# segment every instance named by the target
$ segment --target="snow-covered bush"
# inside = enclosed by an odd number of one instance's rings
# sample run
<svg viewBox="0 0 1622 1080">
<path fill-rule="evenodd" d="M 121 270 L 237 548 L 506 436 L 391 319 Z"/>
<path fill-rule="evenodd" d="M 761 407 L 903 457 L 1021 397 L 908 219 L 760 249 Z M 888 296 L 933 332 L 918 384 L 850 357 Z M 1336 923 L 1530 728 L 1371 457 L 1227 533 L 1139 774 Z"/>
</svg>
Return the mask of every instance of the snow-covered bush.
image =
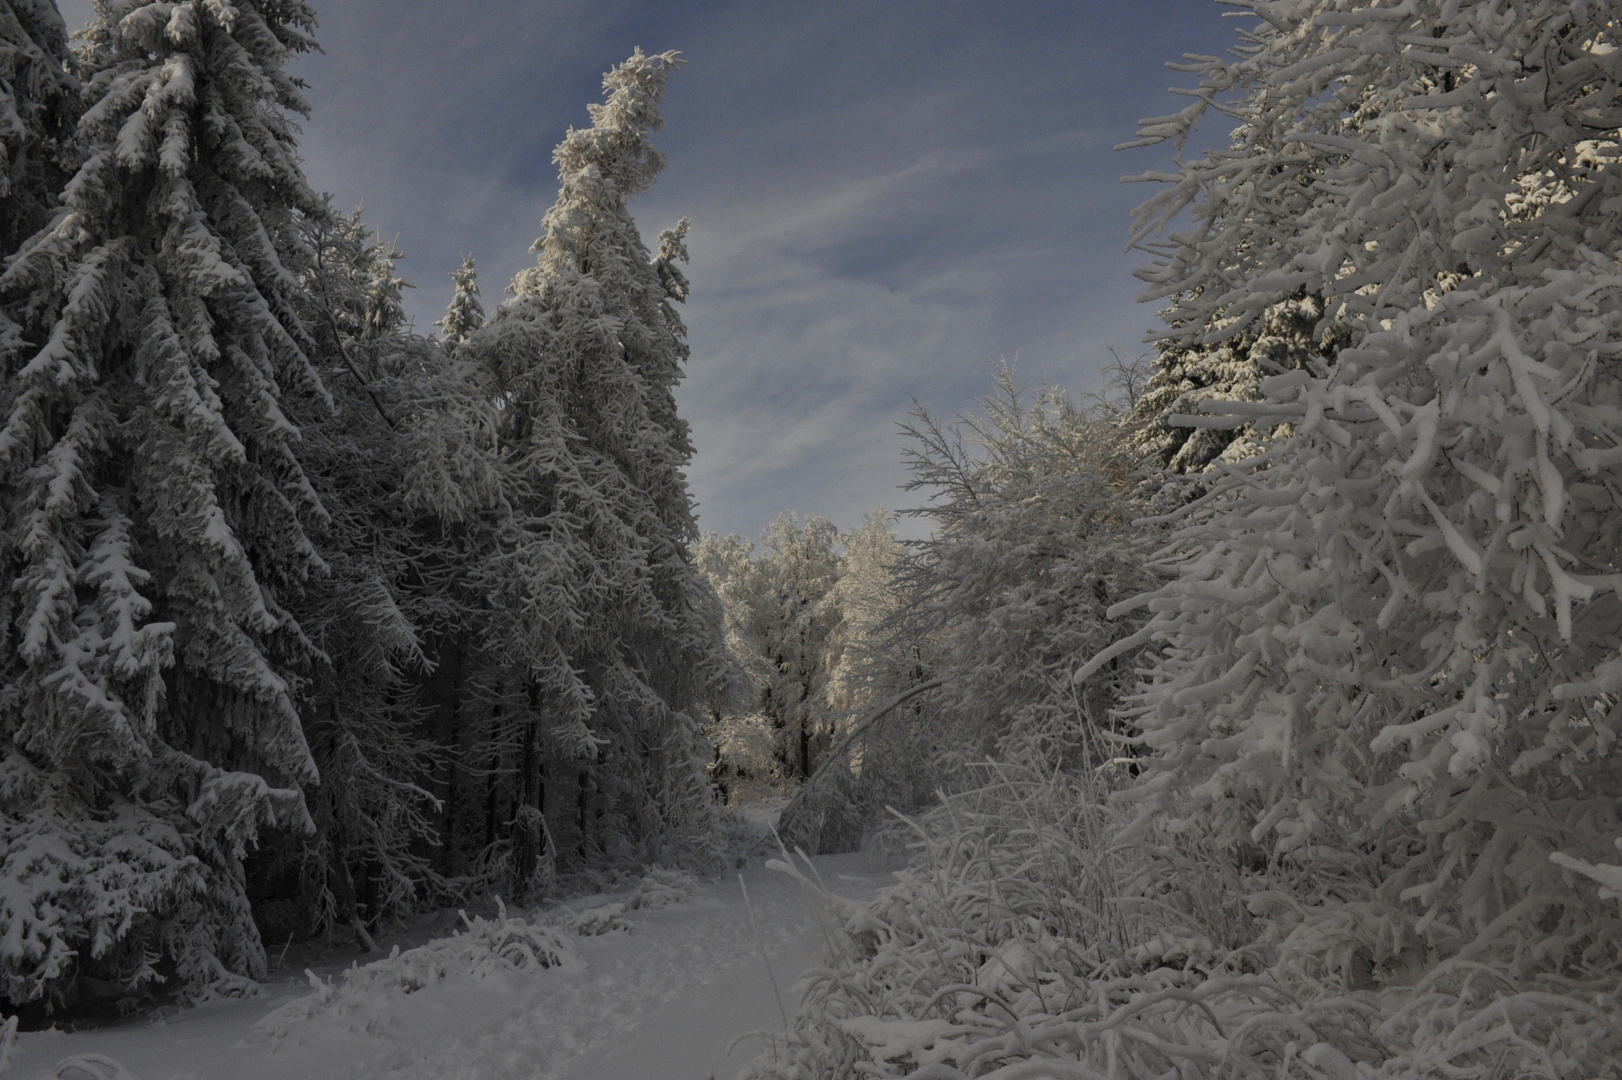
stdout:
<svg viewBox="0 0 1622 1080">
<path fill-rule="evenodd" d="M 1076 659 L 1131 635 L 1133 621 L 1105 619 L 1109 604 L 1158 580 L 1143 567 L 1149 550 L 1144 531 L 1135 527 L 1116 464 L 1122 411 L 1080 409 L 1062 391 L 1046 386 L 1029 402 L 1005 363 L 979 413 L 945 424 L 916 408 L 905 453 L 914 476 L 908 488 L 927 492 L 933 505 L 913 512 L 933 525 L 929 539 L 898 544 L 882 518 L 863 528 L 870 566 L 866 593 L 887 587 L 889 595 L 864 620 L 852 620 L 841 682 L 856 717 L 815 778 L 784 811 L 780 827 L 786 840 L 818 852 L 853 849 L 889 806 L 911 809 L 932 803 L 937 790 L 977 782 L 964 765 L 988 756 L 1067 768 L 1112 757 L 1109 711 L 1132 672 L 1130 650 L 1079 690 L 1071 679 Z M 845 601 L 853 614 L 865 609 L 851 588 Z M 869 718 L 869 712 L 900 696 L 894 709 Z"/>
<path fill-rule="evenodd" d="M 72 1055 L 56 1063 L 48 1074 L 42 1074 L 45 1080 L 141 1080 L 116 1060 L 106 1055 L 94 1053 Z"/>
<path fill-rule="evenodd" d="M 1248 1021 L 1264 1023 L 1285 997 L 1252 973 L 1257 965 L 1240 878 L 1219 860 L 1110 844 L 1116 823 L 1096 780 L 1005 764 L 982 771 L 980 784 L 905 825 L 913 835 L 914 859 L 895 885 L 865 907 L 824 894 L 835 921 L 834 952 L 822 968 L 809 971 L 799 1014 L 787 1035 L 774 1041 L 746 1074 L 755 1077 L 886 1076 L 901 1077 L 1206 1075 L 1178 1070 L 1220 1061 L 1224 1040 Z"/>
<path fill-rule="evenodd" d="M 581 936 L 596 936 L 616 932 L 629 932 L 631 925 L 623 916 L 627 906 L 623 903 L 616 902 L 583 910 L 570 916 L 565 924 L 568 929 Z"/>
<path fill-rule="evenodd" d="M 691 873 L 678 869 L 654 865 L 645 868 L 627 905 L 630 910 L 655 910 L 683 902 L 691 898 L 698 888 L 698 882 Z"/>
<path fill-rule="evenodd" d="M 1046 1077 L 1118 1080 L 1167 1075 L 1212 1080 L 1249 1075 L 1310 1080 L 1393 1080 L 1527 1076 L 1613 1080 L 1620 1075 L 1613 992 L 1578 993 L 1556 978 L 1511 988 L 1491 966 L 1460 957 L 1440 963 L 1413 941 L 1375 960 L 1354 950 L 1356 921 L 1381 917 L 1367 906 L 1342 905 L 1339 968 L 1320 963 L 1326 923 L 1309 917 L 1341 893 L 1343 884 L 1304 867 L 1235 864 L 1231 854 L 1186 828 L 1158 829 L 1135 843 L 1117 843 L 1123 819 L 1094 781 L 1002 766 L 985 782 L 906 824 L 914 837 L 914 857 L 897 884 L 866 905 L 840 900 L 802 873 L 805 887 L 823 893 L 831 923 L 830 955 L 806 974 L 800 1012 L 744 1074 L 757 1080 L 856 1075 L 935 1080 Z"/>
<path fill-rule="evenodd" d="M 945 425 L 917 408 L 904 453 L 913 474 L 907 488 L 927 492 L 932 506 L 911 512 L 927 518 L 933 528 L 929 539 L 915 542 L 898 578 L 904 601 L 894 620 L 910 629 L 902 640 L 933 642 L 932 671 L 949 679 L 938 699 L 947 718 L 957 726 L 962 761 L 988 755 L 1073 763 L 1093 734 L 1092 753 L 1108 755 L 1096 741 L 1122 686 L 1132 679 L 1129 653 L 1078 690 L 1071 678 L 1077 655 L 1091 655 L 1132 632 L 1132 621 L 1105 619 L 1108 606 L 1155 583 L 1143 567 L 1149 550 L 1144 532 L 1132 525 L 1132 508 L 1108 472 L 1116 435 L 1115 427 L 1077 407 L 1062 390 L 1043 386 L 1028 403 L 1010 365 L 997 368 L 993 393 L 981 401 L 981 411 Z"/>
<path fill-rule="evenodd" d="M 570 938 L 552 926 L 509 915 L 498 898 L 495 918 L 462 915 L 464 930 L 403 952 L 396 945 L 389 957 L 344 971 L 339 980 L 327 980 L 307 971 L 312 992 L 273 1011 L 255 1024 L 253 1038 L 277 1044 L 312 1034 L 312 1022 L 376 1036 L 394 1021 L 389 1001 L 455 980 L 488 978 L 542 969 L 568 967 L 578 964 Z"/>
<path fill-rule="evenodd" d="M 1017 882 L 1042 879 L 1045 848 L 1013 834 L 1006 808 L 980 822 L 950 805 L 902 887 L 848 922 L 846 951 L 815 977 L 799 1023 L 756 1069 L 760 1075 L 1199 1077 L 1389 1078 L 1616 1077 L 1622 1068 L 1621 939 L 1612 898 L 1619 781 L 1611 753 L 1620 716 L 1618 538 L 1622 386 L 1612 370 L 1622 334 L 1617 104 L 1622 87 L 1616 6 L 1559 0 L 1278 0 L 1241 3 L 1257 19 L 1232 57 L 1187 59 L 1202 83 L 1184 113 L 1144 123 L 1144 138 L 1184 140 L 1198 118 L 1220 111 L 1239 125 L 1229 148 L 1186 158 L 1138 216 L 1139 240 L 1169 229 L 1148 297 L 1173 303 L 1164 344 L 1199 351 L 1267 332 L 1266 320 L 1293 297 L 1321 299 L 1323 316 L 1303 339 L 1337 346 L 1288 361 L 1247 350 L 1263 378 L 1170 423 L 1268 432 L 1218 466 L 1206 496 L 1178 511 L 1161 565 L 1172 580 L 1113 610 L 1149 620 L 1077 670 L 1084 682 L 1128 648 L 1154 647 L 1141 686 L 1118 714 L 1139 742 L 1135 771 L 1094 835 L 1064 838 L 1088 865 L 1127 861 L 1104 900 L 1132 919 L 1092 920 L 1071 946 Z M 1187 888 L 1182 902 L 1158 897 L 1162 881 Z"/>
</svg>

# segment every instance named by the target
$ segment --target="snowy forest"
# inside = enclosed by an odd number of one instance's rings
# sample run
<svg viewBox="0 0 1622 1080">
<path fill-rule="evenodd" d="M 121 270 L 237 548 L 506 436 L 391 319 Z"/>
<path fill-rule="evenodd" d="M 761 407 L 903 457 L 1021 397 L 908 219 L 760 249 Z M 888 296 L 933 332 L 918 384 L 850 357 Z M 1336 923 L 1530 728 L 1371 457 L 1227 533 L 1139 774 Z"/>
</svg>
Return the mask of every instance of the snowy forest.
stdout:
<svg viewBox="0 0 1622 1080">
<path fill-rule="evenodd" d="M 1231 51 L 1171 63 L 1186 108 L 1142 121 L 1134 143 L 1176 152 L 1129 223 L 1155 334 L 1110 363 L 1096 392 L 1025 382 L 1016 363 L 991 366 L 978 409 L 943 417 L 918 404 L 901 431 L 909 486 L 850 531 L 787 507 L 756 541 L 702 530 L 686 477 L 695 447 L 675 394 L 688 362 L 686 220 L 645 241 L 629 206 L 662 172 L 660 104 L 680 87 L 681 54 L 632 52 L 556 148 L 557 194 L 524 268 L 494 302 L 465 258 L 444 317 L 424 333 L 405 314 L 397 244 L 309 184 L 297 145 L 310 106 L 288 64 L 316 46 L 316 11 L 302 0 L 96 0 L 94 20 L 72 39 L 54 0 L 0 0 L 0 731 L 0 1072 L 16 1054 L 58 1080 L 127 1080 L 137 1073 L 59 1033 L 254 999 L 296 957 L 343 954 L 253 1029 L 265 1056 L 323 1021 L 376 1035 L 385 1004 L 484 979 L 579 978 L 598 939 L 655 940 L 634 919 L 703 899 L 763 859 L 814 906 L 816 954 L 804 972 L 766 969 L 776 1001 L 741 1076 L 768 1078 L 1461 1080 L 1622 1078 L 1622 652 L 1622 4 L 1612 0 L 1232 0 Z M 519 1054 L 481 1065 L 393 1065 L 347 1075 L 562 1076 Z M 882 884 L 856 900 L 818 869 L 851 852 L 887 862 Z M 745 890 L 730 948 L 751 965 L 771 951 Z M 174 1075 L 218 1074 L 175 1053 Z"/>
</svg>

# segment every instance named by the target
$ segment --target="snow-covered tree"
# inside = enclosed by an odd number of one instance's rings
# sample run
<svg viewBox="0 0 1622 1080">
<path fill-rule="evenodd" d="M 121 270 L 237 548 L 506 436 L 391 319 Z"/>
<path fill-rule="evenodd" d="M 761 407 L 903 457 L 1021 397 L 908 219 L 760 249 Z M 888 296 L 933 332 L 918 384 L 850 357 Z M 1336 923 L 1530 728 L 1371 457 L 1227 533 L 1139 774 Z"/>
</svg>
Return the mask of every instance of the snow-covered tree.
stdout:
<svg viewBox="0 0 1622 1080">
<path fill-rule="evenodd" d="M 688 354 L 675 304 L 686 297 L 684 223 L 661 235 L 657 254 L 646 250 L 627 203 L 651 184 L 664 161 L 648 140 L 662 124 L 657 107 L 678 57 L 637 53 L 605 75 L 606 102 L 591 106 L 592 127 L 571 131 L 554 153 L 562 186 L 535 247 L 538 264 L 513 278 L 509 299 L 457 351 L 485 364 L 500 404 L 500 446 L 511 471 L 513 512 L 481 570 L 488 595 L 501 598 L 489 646 L 513 673 L 500 708 L 518 784 L 507 829 L 513 873 L 521 880 L 556 851 L 546 837 L 564 837 L 572 852 L 627 852 L 707 829 L 710 813 L 698 712 L 705 697 L 723 690 L 727 668 L 710 595 L 691 566 L 686 545 L 697 536 L 683 470 L 692 454 L 687 425 L 677 414 L 673 392 Z"/>
<path fill-rule="evenodd" d="M 12 1003 L 60 992 L 84 972 L 131 986 L 170 973 L 186 988 L 228 987 L 263 971 L 263 952 L 244 897 L 240 859 L 262 827 L 309 828 L 301 787 L 318 780 L 295 703 L 313 651 L 287 600 L 325 566 L 305 531 L 327 517 L 301 466 L 297 431 L 284 406 L 297 397 L 322 407 L 327 394 L 307 355 L 313 342 L 298 312 L 296 269 L 307 257 L 298 218 L 321 210 L 300 173 L 289 114 L 307 111 L 285 61 L 308 46 L 314 14 L 301 2 L 170 3 L 100 0 L 80 57 L 88 104 L 76 132 L 83 158 L 49 224 L 23 243 L 0 277 L 0 299 L 21 330 L 0 343 L 0 559 L 13 586 L 4 593 L 1 817 L 0 975 Z"/>
<path fill-rule="evenodd" d="M 1203 474 L 1214 462 L 1239 460 L 1259 449 L 1259 435 L 1249 424 L 1237 428 L 1225 421 L 1193 417 L 1205 401 L 1260 401 L 1260 381 L 1277 374 L 1332 362 L 1343 332 L 1337 325 L 1325 328 L 1322 298 L 1314 295 L 1295 295 L 1267 306 L 1259 325 L 1235 336 L 1224 336 L 1221 321 L 1201 340 L 1192 344 L 1169 334 L 1156 353 L 1153 371 L 1131 410 L 1133 454 L 1140 459 L 1146 482 L 1142 494 L 1156 507 L 1170 509 L 1204 492 Z"/>
<path fill-rule="evenodd" d="M 774 732 L 759 708 L 763 658 L 757 651 L 752 636 L 755 586 L 758 580 L 750 558 L 755 546 L 737 536 L 703 532 L 692 549 L 693 566 L 717 598 L 725 646 L 737 676 L 734 696 L 710 701 L 703 736 L 712 749 L 708 772 L 717 800 L 724 805 L 748 800 L 752 795 L 779 790 L 783 783 L 774 762 Z"/>
<path fill-rule="evenodd" d="M 0 257 L 12 254 L 20 243 L 47 223 L 61 187 L 68 141 L 77 115 L 78 86 L 68 71 L 67 32 L 59 12 L 50 0 L 7 0 L 0 4 Z"/>
<path fill-rule="evenodd" d="M 1548 1068 L 1548 1075 L 1599 1075 L 1619 1045 L 1593 1018 L 1592 992 L 1614 986 L 1622 937 L 1595 883 L 1568 868 L 1602 860 L 1618 830 L 1617 710 L 1622 394 L 1613 359 L 1622 347 L 1622 170 L 1618 166 L 1622 66 L 1615 5 L 1556 0 L 1303 1 L 1243 4 L 1259 18 L 1233 57 L 1189 60 L 1201 83 L 1186 111 L 1143 124 L 1144 139 L 1183 141 L 1198 118 L 1217 110 L 1241 125 L 1231 147 L 1190 157 L 1136 220 L 1143 240 L 1187 210 L 1195 227 L 1172 234 L 1166 256 L 1147 272 L 1154 297 L 1174 302 L 1169 344 L 1200 350 L 1212 334 L 1254 333 L 1281 296 L 1316 295 L 1347 337 L 1335 360 L 1263 378 L 1256 402 L 1205 402 L 1204 418 L 1285 427 L 1255 455 L 1224 467 L 1210 494 L 1185 510 L 1168 559 L 1177 579 L 1140 599 L 1152 618 L 1135 640 L 1160 643 L 1135 717 L 1153 761 L 1138 794 L 1143 817 L 1306 870 L 1305 894 L 1256 902 L 1298 972 L 1357 985 L 1399 982 L 1418 956 L 1429 969 L 1415 1009 L 1388 1031 L 1407 1075 L 1481 1076 Z M 1548 1066 L 1522 1037 L 1570 1046 L 1568 1065 Z"/>
<path fill-rule="evenodd" d="M 1032 757 L 1054 764 L 1103 755 L 1096 732 L 1105 728 L 1131 664 L 1114 664 L 1078 692 L 1069 679 L 1077 655 L 1091 655 L 1129 632 L 1124 624 L 1104 618 L 1109 605 L 1150 585 L 1144 535 L 1131 526 L 1132 510 L 1107 473 L 1114 433 L 1108 425 L 1087 415 L 1057 388 L 1043 387 L 1029 405 L 1010 365 L 996 368 L 994 393 L 981 402 L 981 411 L 946 426 L 915 407 L 904 452 L 913 474 L 907 488 L 926 491 L 933 505 L 918 512 L 933 523 L 930 538 L 916 542 L 901 578 L 914 639 L 935 639 L 935 668 L 951 679 L 940 695 L 958 726 L 956 753 L 972 761 L 991 755 Z"/>
<path fill-rule="evenodd" d="M 447 342 L 459 342 L 472 332 L 484 324 L 485 314 L 479 295 L 475 263 L 471 255 L 464 255 L 461 268 L 451 274 L 454 285 L 453 295 L 444 318 L 437 323 Z"/>
<path fill-rule="evenodd" d="M 436 344 L 410 331 L 402 304 L 395 249 L 369 230 L 358 210 L 346 217 L 330 213 L 305 220 L 311 256 L 301 275 L 304 311 L 317 344 L 311 354 L 334 405 L 300 418 L 305 469 L 330 518 L 312 531 L 330 570 L 307 584 L 292 607 L 321 656 L 300 705 L 322 783 L 306 793 L 316 831 L 309 837 L 285 837 L 252 862 L 258 923 L 277 940 L 337 924 L 366 928 L 423 900 L 441 880 L 429 857 L 440 843 L 439 801 L 430 790 L 443 781 L 457 734 L 448 724 L 426 725 L 421 687 L 431 665 L 429 638 L 464 629 L 465 608 L 445 572 L 472 555 L 466 546 L 446 537 L 440 517 L 415 504 L 408 471 L 422 451 L 421 425 L 441 423 L 447 362 Z"/>
<path fill-rule="evenodd" d="M 737 664 L 751 685 L 747 710 L 770 732 L 775 774 L 789 783 L 804 780 L 816 766 L 833 737 L 837 711 L 833 700 L 843 649 L 842 558 L 840 533 L 830 521 L 812 516 L 802 522 L 795 513 L 784 512 L 762 532 L 759 551 L 736 537 L 707 536 L 701 541 L 699 565 L 721 602 L 728 645 Z"/>
<path fill-rule="evenodd" d="M 785 776 L 798 781 L 809 776 L 833 737 L 832 703 L 829 696 L 842 645 L 840 632 L 843 614 L 837 590 L 841 572 L 840 539 L 836 526 L 824 519 L 809 516 L 803 523 L 792 513 L 778 516 L 762 535 L 760 556 L 751 563 L 752 582 L 747 633 L 760 684 L 760 709 L 774 733 L 776 759 Z"/>
<path fill-rule="evenodd" d="M 838 654 L 829 678 L 828 699 L 835 713 L 854 714 L 869 703 L 890 696 L 923 678 L 924 655 L 919 642 L 894 638 L 894 626 L 906 599 L 897 578 L 906 557 L 906 547 L 896 534 L 897 516 L 881 506 L 865 515 L 860 527 L 839 537 L 843 549 L 835 591 L 840 617 Z"/>
</svg>

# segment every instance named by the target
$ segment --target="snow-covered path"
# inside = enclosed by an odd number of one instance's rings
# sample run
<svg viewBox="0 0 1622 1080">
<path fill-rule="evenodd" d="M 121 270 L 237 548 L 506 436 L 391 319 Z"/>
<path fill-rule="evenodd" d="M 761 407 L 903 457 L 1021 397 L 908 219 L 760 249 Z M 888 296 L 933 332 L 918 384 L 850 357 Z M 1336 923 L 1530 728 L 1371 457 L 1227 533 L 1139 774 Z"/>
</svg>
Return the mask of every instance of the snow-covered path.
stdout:
<svg viewBox="0 0 1622 1080">
<path fill-rule="evenodd" d="M 727 1057 L 727 1043 L 750 1030 L 783 1026 L 735 874 L 703 885 L 691 900 L 664 909 L 629 913 L 633 931 L 579 939 L 579 965 L 487 980 L 459 979 L 381 1002 L 359 1022 L 312 1022 L 279 1044 L 253 1033 L 254 1022 L 308 990 L 307 984 L 278 983 L 253 1000 L 211 1003 L 156 1024 L 146 1023 L 72 1034 L 46 1033 L 21 1035 L 9 1076 L 39 1077 L 67 1055 L 99 1053 L 116 1060 L 141 1080 L 624 1080 L 656 1076 L 668 1080 L 731 1080 L 759 1047 L 747 1038 Z M 817 905 L 797 882 L 754 861 L 744 875 L 785 1008 L 793 1014 L 797 977 L 826 951 Z M 815 858 L 814 864 L 836 893 L 865 899 L 890 877 L 859 854 Z M 601 897 L 572 904 L 577 909 L 604 902 Z"/>
</svg>

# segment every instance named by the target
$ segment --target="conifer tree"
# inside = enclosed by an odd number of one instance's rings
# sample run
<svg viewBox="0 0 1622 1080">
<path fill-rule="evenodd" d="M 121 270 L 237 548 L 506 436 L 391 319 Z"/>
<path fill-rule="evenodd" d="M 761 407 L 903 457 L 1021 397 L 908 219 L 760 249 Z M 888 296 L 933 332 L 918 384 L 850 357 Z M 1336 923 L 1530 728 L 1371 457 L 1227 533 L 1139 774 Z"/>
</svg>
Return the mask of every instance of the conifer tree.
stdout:
<svg viewBox="0 0 1622 1080">
<path fill-rule="evenodd" d="M 1257 451 L 1261 436 L 1249 426 L 1196 417 L 1204 401 L 1260 401 L 1260 381 L 1277 374 L 1332 362 L 1342 331 L 1326 325 L 1321 297 L 1300 295 L 1267 306 L 1258 326 L 1231 337 L 1222 337 L 1221 320 L 1208 336 L 1218 340 L 1163 340 L 1156 354 L 1152 374 L 1131 411 L 1132 450 L 1142 461 L 1146 471 L 1144 493 L 1152 505 L 1170 509 L 1201 491 L 1200 475 L 1215 462 L 1237 460 Z"/>
<path fill-rule="evenodd" d="M 11 587 L 3 598 L 0 795 L 5 848 L 0 905 L 0 974 L 13 1004 L 61 992 L 82 972 L 130 985 L 172 974 L 185 989 L 228 988 L 263 972 L 263 951 L 244 898 L 241 857 L 263 827 L 309 828 L 302 787 L 318 780 L 295 703 L 313 648 L 287 606 L 306 580 L 326 568 L 305 531 L 327 517 L 304 472 L 286 405 L 297 398 L 325 408 L 328 396 L 307 355 L 313 342 L 297 311 L 297 269 L 308 256 L 297 221 L 322 210 L 298 168 L 290 114 L 307 111 L 285 61 L 309 46 L 314 14 L 299 0 L 171 3 L 100 0 L 81 55 L 88 105 L 77 130 L 83 158 L 50 224 L 25 242 L 0 278 L 0 297 L 22 327 L 0 354 L 0 505 L 5 516 L 0 552 Z"/>
<path fill-rule="evenodd" d="M 403 283 L 394 271 L 399 252 L 367 228 L 358 209 L 349 215 L 326 214 L 305 219 L 311 257 L 301 276 L 305 314 L 317 341 L 312 355 L 334 404 L 300 418 L 305 469 L 330 518 L 312 533 L 326 556 L 330 571 L 307 584 L 292 607 L 321 656 L 300 705 L 322 783 L 306 794 L 316 829 L 311 837 L 285 837 L 254 862 L 256 916 L 276 941 L 336 924 L 355 927 L 364 942 L 378 922 L 419 902 L 441 882 L 428 856 L 440 840 L 431 786 L 456 733 L 424 729 L 418 687 L 430 664 L 425 638 L 456 618 L 432 571 L 467 554 L 442 538 L 438 517 L 412 504 L 408 472 L 418 451 L 417 427 L 445 406 L 436 391 L 446 363 L 437 344 L 410 331 L 401 299 Z"/>
<path fill-rule="evenodd" d="M 637 53 L 604 76 L 606 102 L 591 106 L 592 127 L 571 131 L 555 152 L 561 187 L 536 246 L 538 264 L 513 278 L 509 298 L 463 347 L 487 366 L 501 402 L 501 450 L 511 470 L 514 514 L 500 529 L 498 549 L 482 566 L 484 588 L 505 603 L 492 617 L 489 650 L 506 658 L 511 676 L 500 705 L 519 780 L 509 826 L 511 867 L 520 887 L 556 850 L 545 836 L 564 837 L 572 855 L 615 854 L 706 830 L 710 811 L 696 707 L 726 681 L 718 620 L 686 549 L 697 536 L 683 470 L 692 452 L 686 423 L 677 415 L 673 393 L 686 358 L 685 330 L 672 305 L 686 297 L 684 223 L 661 235 L 656 255 L 643 246 L 627 202 L 648 187 L 664 163 L 648 139 L 662 124 L 657 107 L 678 57 Z"/>
<path fill-rule="evenodd" d="M 451 274 L 455 288 L 445 316 L 438 323 L 447 342 L 458 343 L 484 324 L 485 313 L 479 297 L 475 264 L 471 255 L 464 255 L 461 268 Z"/>
<path fill-rule="evenodd" d="M 67 33 L 61 17 L 51 0 L 5 0 L 0 5 L 0 257 L 12 254 L 20 242 L 46 224 L 64 178 L 63 170 L 77 107 L 77 83 L 68 71 Z"/>
</svg>

